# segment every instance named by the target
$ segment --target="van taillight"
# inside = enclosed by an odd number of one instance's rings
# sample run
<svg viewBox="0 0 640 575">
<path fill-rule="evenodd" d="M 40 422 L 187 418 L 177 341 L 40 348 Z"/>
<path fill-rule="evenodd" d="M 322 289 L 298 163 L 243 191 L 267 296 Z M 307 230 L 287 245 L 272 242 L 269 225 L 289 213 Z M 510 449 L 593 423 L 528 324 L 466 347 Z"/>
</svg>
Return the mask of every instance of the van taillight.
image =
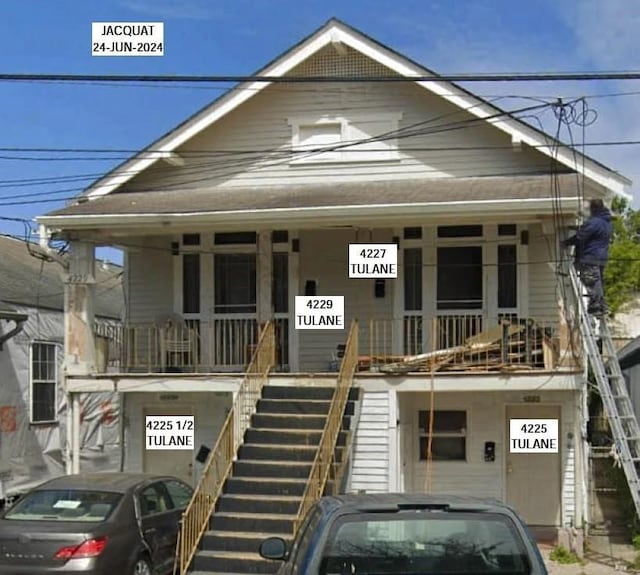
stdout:
<svg viewBox="0 0 640 575">
<path fill-rule="evenodd" d="M 57 551 L 53 558 L 57 559 L 66 560 L 74 558 L 91 558 L 100 555 L 106 544 L 107 540 L 106 536 L 101 538 L 89 539 L 78 545 L 64 547 Z"/>
</svg>

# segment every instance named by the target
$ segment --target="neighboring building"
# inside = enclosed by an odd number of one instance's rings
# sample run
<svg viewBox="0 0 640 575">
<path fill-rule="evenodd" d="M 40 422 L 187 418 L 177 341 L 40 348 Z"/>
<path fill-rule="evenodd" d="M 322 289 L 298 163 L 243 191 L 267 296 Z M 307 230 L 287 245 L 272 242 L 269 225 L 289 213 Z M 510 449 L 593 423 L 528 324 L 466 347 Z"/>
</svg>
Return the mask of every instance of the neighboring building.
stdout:
<svg viewBox="0 0 640 575">
<path fill-rule="evenodd" d="M 194 452 L 144 451 L 144 414 L 195 414 L 197 443 L 211 447 L 241 379 L 261 322 L 275 320 L 278 340 L 278 372 L 269 377 L 272 385 L 333 385 L 336 362 L 347 330 L 295 330 L 295 295 L 344 295 L 346 323 L 359 319 L 361 367 L 356 379 L 363 392 L 349 481 L 350 489 L 375 492 L 424 490 L 427 479 L 427 415 L 433 385 L 435 406 L 430 484 L 432 491 L 495 497 L 514 505 L 531 525 L 581 528 L 587 519 L 586 379 L 571 290 L 557 260 L 557 247 L 568 225 L 575 224 L 585 198 L 624 195 L 630 181 L 595 161 L 556 143 L 550 136 L 453 84 L 345 24 L 332 20 L 258 72 L 269 77 L 336 77 L 336 82 L 250 82 L 239 85 L 87 189 L 74 203 L 39 218 L 44 235 L 71 240 L 75 283 L 68 286 L 74 320 L 66 333 L 69 392 L 122 392 L 127 404 L 125 469 L 176 474 L 194 481 L 198 473 Z M 109 368 L 102 371 L 96 366 L 91 304 L 82 282 L 93 280 L 95 243 L 125 249 L 125 325 L 109 342 Z M 474 355 L 453 355 L 433 374 L 383 375 L 378 369 L 389 358 L 457 346 L 480 334 L 490 345 Z M 349 243 L 397 243 L 398 279 L 348 279 Z M 512 454 L 509 450 L 509 419 L 559 419 L 559 454 Z M 356 81 L 381 77 L 417 76 L 416 81 Z"/>
<path fill-rule="evenodd" d="M 619 350 L 618 355 L 619 363 L 625 377 L 636 416 L 640 421 L 640 337 L 636 337 Z"/>
<path fill-rule="evenodd" d="M 621 308 L 615 315 L 610 324 L 610 329 L 615 343 L 618 348 L 621 348 L 636 338 L 640 336 L 640 295 L 635 295 L 632 300 L 625 304 Z"/>
<path fill-rule="evenodd" d="M 47 479 L 65 472 L 67 456 L 67 407 L 63 384 L 64 297 L 63 268 L 58 262 L 37 258 L 38 246 L 7 237 L 0 237 L 0 404 L 0 463 L 2 492 L 0 498 L 11 496 Z M 81 455 L 87 468 L 104 469 L 119 469 L 119 445 L 118 400 L 111 394 L 96 394 L 80 397 L 83 416 Z M 123 269 L 110 265 L 106 270 L 99 266 L 96 271 L 95 304 L 96 322 L 114 325 L 121 320 L 123 309 L 121 278 Z"/>
</svg>

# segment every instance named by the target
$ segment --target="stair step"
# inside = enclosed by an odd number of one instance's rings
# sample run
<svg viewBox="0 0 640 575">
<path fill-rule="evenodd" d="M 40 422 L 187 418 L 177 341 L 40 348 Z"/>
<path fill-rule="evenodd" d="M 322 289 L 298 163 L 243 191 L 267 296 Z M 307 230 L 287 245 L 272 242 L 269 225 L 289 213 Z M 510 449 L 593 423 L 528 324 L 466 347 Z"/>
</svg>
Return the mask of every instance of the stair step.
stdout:
<svg viewBox="0 0 640 575">
<path fill-rule="evenodd" d="M 252 420 L 252 427 L 267 429 L 307 429 L 320 430 L 324 429 L 327 419 L 325 415 L 305 414 L 280 414 L 262 413 L 253 415 Z M 351 418 L 344 415 L 342 424 L 344 429 L 350 429 Z"/>
<path fill-rule="evenodd" d="M 299 508 L 301 501 L 300 496 L 259 495 L 235 494 L 228 493 L 221 496 L 218 501 L 217 506 L 217 512 L 233 512 L 261 514 L 261 513 L 274 514 L 296 514 Z"/>
<path fill-rule="evenodd" d="M 235 573 L 250 574 L 259 573 L 263 574 L 274 573 L 279 569 L 281 562 L 263 559 L 258 553 L 237 552 L 229 551 L 213 551 L 201 550 L 196 555 L 193 562 L 193 569 L 203 571 L 207 573 Z"/>
<path fill-rule="evenodd" d="M 335 386 L 304 386 L 266 385 L 263 389 L 262 397 L 265 399 L 312 400 L 310 399 L 323 400 L 331 400 L 335 390 Z M 349 396 L 349 400 L 358 401 L 360 393 L 360 388 L 354 387 L 350 391 Z"/>
<path fill-rule="evenodd" d="M 268 413 L 275 414 L 315 414 L 326 415 L 330 407 L 330 401 L 320 400 L 298 400 L 276 399 L 260 399 L 257 404 L 257 413 L 262 414 Z"/>
<path fill-rule="evenodd" d="M 291 533 L 280 533 L 272 531 L 266 532 L 224 531 L 216 531 L 212 530 L 205 533 L 202 540 L 202 549 L 213 551 L 222 550 L 258 553 L 261 542 L 270 537 L 279 537 L 290 543 L 292 537 Z"/>
<path fill-rule="evenodd" d="M 306 486 L 306 481 L 302 480 L 253 478 L 245 477 L 231 477 L 226 480 L 224 491 L 225 494 L 251 494 L 274 495 L 302 496 Z"/>
<path fill-rule="evenodd" d="M 252 443 L 289 445 L 300 445 L 317 446 L 321 438 L 322 430 L 278 430 L 255 428 L 249 428 L 246 432 L 245 437 L 245 441 Z"/>
<path fill-rule="evenodd" d="M 308 478 L 312 465 L 312 461 L 306 462 L 276 461 L 264 460 L 252 460 L 245 459 L 234 462 L 233 467 L 233 477 L 239 477 L 246 476 L 251 477 L 304 479 Z"/>
<path fill-rule="evenodd" d="M 273 444 L 267 444 L 245 443 L 239 448 L 238 457 L 239 460 L 276 460 L 299 461 L 305 461 L 312 462 L 316 454 L 316 446 L 305 446 L 297 445 L 293 446 Z"/>
<path fill-rule="evenodd" d="M 287 533 L 292 535 L 293 531 L 293 524 L 296 518 L 295 515 L 264 514 L 246 513 L 233 513 L 219 512 L 212 515 L 210 522 L 210 529 L 214 531 L 226 531 L 239 532 L 237 531 L 272 532 Z"/>
</svg>

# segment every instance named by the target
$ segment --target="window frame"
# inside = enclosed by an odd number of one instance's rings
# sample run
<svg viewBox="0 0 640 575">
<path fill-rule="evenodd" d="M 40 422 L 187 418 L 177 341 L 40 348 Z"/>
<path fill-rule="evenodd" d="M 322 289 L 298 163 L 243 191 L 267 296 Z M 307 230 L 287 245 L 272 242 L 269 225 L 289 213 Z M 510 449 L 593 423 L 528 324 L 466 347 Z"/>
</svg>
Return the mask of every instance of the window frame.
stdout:
<svg viewBox="0 0 640 575">
<path fill-rule="evenodd" d="M 58 406 L 58 391 L 60 380 L 60 367 L 58 359 L 58 355 L 63 347 L 59 342 L 48 340 L 37 339 L 30 342 L 29 349 L 29 421 L 30 425 L 45 425 L 58 424 L 59 422 L 57 410 Z M 54 388 L 53 409 L 53 419 L 46 419 L 38 420 L 34 419 L 34 383 L 53 384 Z M 54 351 L 54 380 L 41 380 L 34 377 L 34 345 L 51 346 Z"/>
<path fill-rule="evenodd" d="M 403 116 L 402 112 L 387 112 L 389 113 L 357 115 L 347 117 L 338 115 L 309 116 L 291 117 L 286 120 L 292 131 L 291 141 L 293 150 L 304 151 L 301 142 L 301 128 L 325 125 L 340 125 L 340 142 L 334 145 L 341 146 L 357 139 L 351 137 L 352 132 L 358 128 L 358 124 L 374 123 L 389 123 L 388 129 L 381 133 L 397 131 L 399 127 L 399 122 Z M 289 162 L 290 166 L 313 164 L 352 163 L 367 163 L 397 161 L 401 159 L 397 137 L 384 140 L 385 150 L 355 153 L 351 152 L 343 153 L 339 150 L 329 150 L 326 155 L 321 152 L 309 156 L 294 154 Z M 358 144 L 344 148 L 355 148 Z"/>
<path fill-rule="evenodd" d="M 470 436 L 469 430 L 470 412 L 469 408 L 436 408 L 434 411 L 434 422 L 438 417 L 438 413 L 446 412 L 463 413 L 465 418 L 465 425 L 463 432 L 452 432 L 448 431 L 440 432 L 434 431 L 432 435 L 433 439 L 442 438 L 464 438 L 464 458 L 440 459 L 432 458 L 432 461 L 440 463 L 465 463 L 469 461 L 469 454 L 468 450 L 469 444 L 468 439 Z M 422 451 L 420 447 L 421 441 L 424 437 L 428 441 L 429 435 L 428 430 L 420 426 L 420 415 L 423 411 L 426 414 L 430 413 L 428 409 L 418 409 L 416 413 L 417 441 L 418 462 L 426 462 L 426 456 Z"/>
</svg>

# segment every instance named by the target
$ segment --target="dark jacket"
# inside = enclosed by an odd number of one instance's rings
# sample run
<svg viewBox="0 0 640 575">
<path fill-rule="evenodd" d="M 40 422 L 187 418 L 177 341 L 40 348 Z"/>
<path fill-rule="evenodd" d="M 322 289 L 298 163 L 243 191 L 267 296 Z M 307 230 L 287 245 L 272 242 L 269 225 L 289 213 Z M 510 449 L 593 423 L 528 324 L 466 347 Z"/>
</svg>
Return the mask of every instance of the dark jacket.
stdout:
<svg viewBox="0 0 640 575">
<path fill-rule="evenodd" d="M 566 241 L 567 245 L 576 245 L 576 263 L 580 263 L 592 265 L 604 266 L 608 260 L 609 248 L 612 232 L 611 212 L 606 208 L 592 215 L 583 225 L 579 227 L 575 235 Z"/>
</svg>

